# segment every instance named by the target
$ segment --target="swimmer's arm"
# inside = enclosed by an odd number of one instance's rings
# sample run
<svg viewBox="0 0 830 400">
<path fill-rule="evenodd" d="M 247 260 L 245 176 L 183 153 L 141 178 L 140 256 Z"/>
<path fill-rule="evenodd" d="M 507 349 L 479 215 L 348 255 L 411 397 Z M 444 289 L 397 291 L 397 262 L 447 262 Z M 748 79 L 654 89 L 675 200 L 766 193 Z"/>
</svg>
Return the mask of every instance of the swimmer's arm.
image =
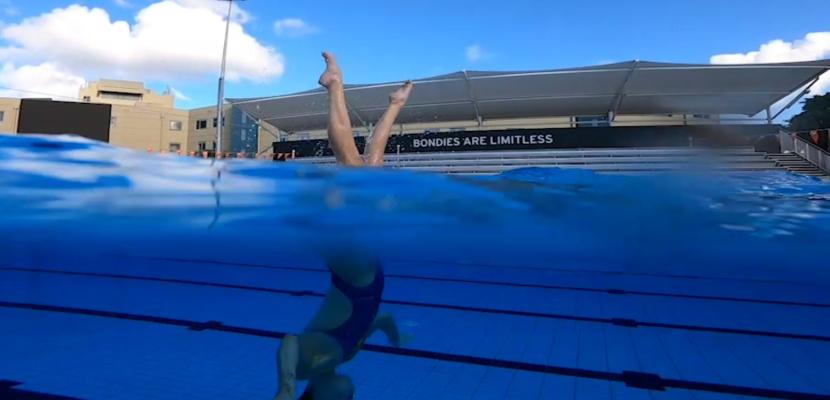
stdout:
<svg viewBox="0 0 830 400">
<path fill-rule="evenodd" d="M 401 338 L 397 325 L 393 317 L 388 314 L 383 314 L 376 318 L 371 328 L 370 335 L 379 330 L 385 334 L 390 344 L 396 347 L 400 347 L 402 345 Z"/>
</svg>

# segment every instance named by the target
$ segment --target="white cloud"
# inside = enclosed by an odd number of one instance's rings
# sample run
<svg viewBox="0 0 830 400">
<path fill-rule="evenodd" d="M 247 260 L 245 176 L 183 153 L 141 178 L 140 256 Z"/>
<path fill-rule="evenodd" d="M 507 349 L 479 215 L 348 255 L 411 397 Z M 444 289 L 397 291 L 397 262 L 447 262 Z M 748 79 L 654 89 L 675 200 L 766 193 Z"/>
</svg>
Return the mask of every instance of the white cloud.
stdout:
<svg viewBox="0 0 830 400">
<path fill-rule="evenodd" d="M 174 95 L 175 99 L 183 101 L 189 101 L 193 100 L 182 92 L 176 89 L 171 87 L 170 90 L 173 95 Z"/>
<path fill-rule="evenodd" d="M 746 53 L 721 54 L 712 56 L 710 62 L 714 64 L 744 64 L 790 62 L 820 60 L 830 58 L 830 32 L 815 32 L 807 34 L 804 38 L 790 42 L 779 39 L 772 40 L 764 44 L 757 50 Z M 821 94 L 830 90 L 830 74 L 825 73 L 811 90 L 811 94 Z"/>
<path fill-rule="evenodd" d="M 285 18 L 275 22 L 274 27 L 277 34 L 292 37 L 300 37 L 318 32 L 318 28 L 299 18 Z"/>
<path fill-rule="evenodd" d="M 465 55 L 467 60 L 472 63 L 491 58 L 493 56 L 488 52 L 479 44 L 475 44 L 467 47 L 465 51 Z"/>
<path fill-rule="evenodd" d="M 722 54 L 713 56 L 710 61 L 714 64 L 765 63 L 786 62 L 805 61 L 822 59 L 830 55 L 830 32 L 815 32 L 807 34 L 803 39 L 788 42 L 780 39 L 776 39 L 762 45 L 759 50 L 753 51 L 746 53 Z"/>
<path fill-rule="evenodd" d="M 50 63 L 45 63 L 37 65 L 28 65 L 17 67 L 12 63 L 5 63 L 0 71 L 0 97 L 49 97 L 61 100 L 77 99 L 80 88 L 86 83 L 83 78 Z M 10 89 L 21 89 L 21 91 Z"/>
<path fill-rule="evenodd" d="M 113 0 L 113 1 L 115 4 L 116 5 L 123 8 L 128 8 L 132 7 L 132 5 L 129 0 Z"/>
<path fill-rule="evenodd" d="M 7 45 L 0 47 L 0 62 L 23 66 L 13 70 L 23 70 L 27 67 L 48 65 L 69 75 L 94 79 L 101 77 L 141 80 L 198 80 L 218 74 L 225 26 L 221 8 L 224 3 L 204 0 L 166 0 L 156 2 L 138 11 L 133 25 L 126 21 L 113 21 L 104 9 L 72 5 L 15 23 L 5 25 L 0 32 Z M 281 76 L 284 72 L 284 57 L 275 49 L 265 45 L 245 31 L 243 22 L 250 19 L 246 12 L 237 8 L 231 25 L 228 58 L 228 79 L 234 81 L 245 79 L 258 82 L 265 81 Z M 21 82 L 12 87 L 26 89 Z"/>
</svg>

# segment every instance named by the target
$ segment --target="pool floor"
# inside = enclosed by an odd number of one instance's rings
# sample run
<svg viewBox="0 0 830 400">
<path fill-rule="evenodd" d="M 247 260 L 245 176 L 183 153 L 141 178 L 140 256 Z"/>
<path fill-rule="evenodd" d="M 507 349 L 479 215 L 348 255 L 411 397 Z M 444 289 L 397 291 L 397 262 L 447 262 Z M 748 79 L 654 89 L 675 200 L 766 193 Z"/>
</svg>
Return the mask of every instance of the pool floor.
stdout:
<svg viewBox="0 0 830 400">
<path fill-rule="evenodd" d="M 578 269 L 539 269 L 438 262 L 398 262 L 386 263 L 387 280 L 382 311 L 392 313 L 411 340 L 401 350 L 388 346 L 381 334 L 371 338 L 363 352 L 339 371 L 353 378 L 359 399 L 673 399 L 830 398 L 830 290 L 823 286 L 798 283 L 713 278 L 704 276 L 642 275 Z M 321 302 L 329 283 L 328 272 L 315 263 L 290 262 L 245 264 L 226 261 L 167 259 L 125 259 L 104 263 L 0 267 L 0 398 L 87 399 L 271 399 L 276 389 L 275 353 L 282 335 L 301 331 Z"/>
</svg>

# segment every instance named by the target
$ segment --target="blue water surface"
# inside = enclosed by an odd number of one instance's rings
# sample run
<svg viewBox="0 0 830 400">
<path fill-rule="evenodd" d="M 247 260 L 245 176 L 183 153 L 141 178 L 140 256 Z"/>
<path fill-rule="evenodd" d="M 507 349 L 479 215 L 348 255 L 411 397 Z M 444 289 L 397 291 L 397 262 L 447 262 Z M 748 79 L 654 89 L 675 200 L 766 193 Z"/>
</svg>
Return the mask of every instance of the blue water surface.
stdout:
<svg viewBox="0 0 830 400">
<path fill-rule="evenodd" d="M 489 177 L 462 177 L 380 169 L 323 168 L 305 164 L 207 160 L 144 154 L 74 137 L 0 136 L 0 397 L 36 393 L 75 398 L 271 398 L 276 386 L 274 355 L 282 334 L 302 331 L 330 284 L 322 257 L 345 248 L 377 256 L 388 274 L 383 309 L 393 314 L 412 340 L 401 350 L 390 348 L 380 336 L 369 339 L 370 347 L 342 369 L 358 386 L 357 399 L 780 398 L 830 395 L 830 182 L 783 172 L 704 174 L 604 175 L 582 170 L 523 169 Z"/>
</svg>

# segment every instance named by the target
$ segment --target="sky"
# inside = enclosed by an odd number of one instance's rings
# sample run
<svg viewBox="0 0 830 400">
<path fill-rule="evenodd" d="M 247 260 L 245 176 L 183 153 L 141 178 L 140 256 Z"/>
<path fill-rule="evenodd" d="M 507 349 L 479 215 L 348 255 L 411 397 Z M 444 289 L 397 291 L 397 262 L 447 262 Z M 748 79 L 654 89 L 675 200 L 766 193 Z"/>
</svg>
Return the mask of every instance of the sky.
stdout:
<svg viewBox="0 0 830 400">
<path fill-rule="evenodd" d="M 233 10 L 226 95 L 230 98 L 269 96 L 313 89 L 322 68 L 321 50 L 327 49 L 338 55 L 347 83 L 370 83 L 412 79 L 464 70 L 533 70 L 592 65 L 633 60 L 693 63 L 746 63 L 830 59 L 830 23 L 827 0 L 794 0 L 787 2 L 767 0 L 694 1 L 620 0 L 509 0 L 423 0 L 410 2 L 381 0 L 325 1 L 245 0 Z M 79 85 L 102 78 L 138 80 L 159 91 L 170 90 L 177 95 L 177 106 L 188 109 L 215 104 L 227 2 L 216 0 L 0 0 L 0 96 L 76 98 Z M 830 91 L 830 74 L 826 74 L 812 95 Z"/>
</svg>

